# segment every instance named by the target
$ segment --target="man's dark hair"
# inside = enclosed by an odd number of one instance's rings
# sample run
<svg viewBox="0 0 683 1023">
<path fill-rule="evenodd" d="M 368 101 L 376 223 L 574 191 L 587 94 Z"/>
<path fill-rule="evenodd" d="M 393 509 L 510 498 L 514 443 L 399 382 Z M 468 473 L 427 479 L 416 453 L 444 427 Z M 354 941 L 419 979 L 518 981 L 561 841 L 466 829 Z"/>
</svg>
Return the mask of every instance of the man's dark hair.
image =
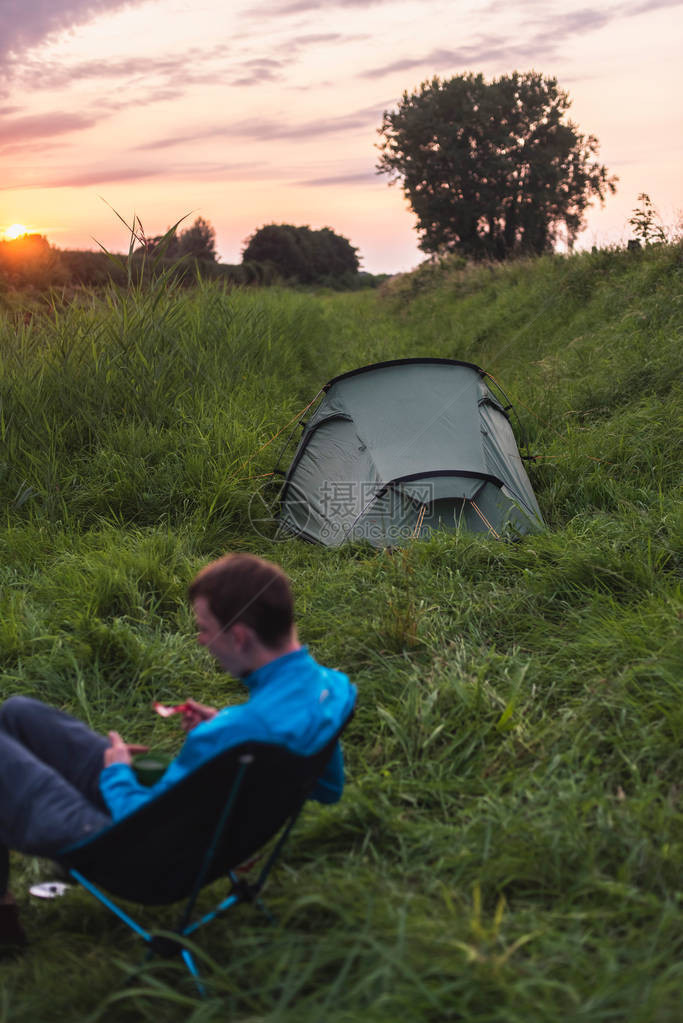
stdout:
<svg viewBox="0 0 683 1023">
<path fill-rule="evenodd" d="M 210 611 L 222 626 L 228 627 L 238 622 L 249 625 L 266 646 L 276 647 L 287 637 L 294 623 L 293 600 L 289 581 L 283 570 L 275 564 L 251 554 L 234 553 L 226 555 L 202 569 L 189 586 L 189 597 L 192 602 L 199 596 L 206 597 Z"/>
</svg>

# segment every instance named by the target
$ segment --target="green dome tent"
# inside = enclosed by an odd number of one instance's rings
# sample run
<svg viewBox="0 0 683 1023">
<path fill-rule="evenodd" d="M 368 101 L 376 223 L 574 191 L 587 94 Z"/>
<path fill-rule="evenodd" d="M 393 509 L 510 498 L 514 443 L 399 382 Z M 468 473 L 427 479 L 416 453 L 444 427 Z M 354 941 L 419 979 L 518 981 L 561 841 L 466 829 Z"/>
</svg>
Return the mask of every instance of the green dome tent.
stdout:
<svg viewBox="0 0 683 1023">
<path fill-rule="evenodd" d="M 379 547 L 398 545 L 439 528 L 482 532 L 497 537 L 523 534 L 543 528 L 541 514 L 523 465 L 505 408 L 487 386 L 485 372 L 473 364 L 438 358 L 415 358 L 371 364 L 333 378 L 323 389 L 324 396 L 307 423 L 280 493 L 279 531 L 329 546 L 363 540 Z"/>
</svg>

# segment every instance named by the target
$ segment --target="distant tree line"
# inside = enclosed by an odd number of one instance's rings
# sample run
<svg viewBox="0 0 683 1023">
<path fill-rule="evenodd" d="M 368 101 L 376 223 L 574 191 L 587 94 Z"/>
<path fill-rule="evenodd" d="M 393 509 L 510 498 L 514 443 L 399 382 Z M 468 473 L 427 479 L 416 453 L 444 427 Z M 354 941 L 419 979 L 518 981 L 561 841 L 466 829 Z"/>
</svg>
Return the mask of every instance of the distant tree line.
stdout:
<svg viewBox="0 0 683 1023">
<path fill-rule="evenodd" d="M 18 287 L 32 286 L 39 289 L 67 282 L 69 275 L 61 259 L 62 254 L 53 248 L 45 237 L 39 234 L 28 234 L 9 241 L 0 241 L 0 284 L 11 285 Z"/>
<path fill-rule="evenodd" d="M 218 263 L 215 244 L 216 232 L 212 225 L 202 217 L 197 217 L 192 226 L 180 232 L 171 229 L 164 235 L 157 236 L 143 241 L 141 248 L 151 255 L 157 253 L 170 260 L 194 259 L 204 263 Z"/>
<path fill-rule="evenodd" d="M 193 283 L 198 275 L 237 285 L 266 285 L 282 282 L 292 285 L 320 285 L 343 289 L 374 286 L 385 276 L 360 273 L 357 251 L 348 240 L 326 227 L 320 230 L 283 224 L 271 224 L 257 230 L 247 241 L 240 265 L 220 264 L 216 251 L 216 232 L 212 225 L 201 216 L 187 229 L 170 228 L 165 234 L 147 238 L 142 231 L 134 233 L 138 243 L 128 257 L 97 251 L 60 250 L 52 246 L 43 235 L 33 234 L 0 243 L 0 289 L 32 289 L 42 292 L 52 287 L 102 287 L 111 282 L 124 285 L 130 277 L 137 281 L 167 270 L 180 282 Z"/>
</svg>

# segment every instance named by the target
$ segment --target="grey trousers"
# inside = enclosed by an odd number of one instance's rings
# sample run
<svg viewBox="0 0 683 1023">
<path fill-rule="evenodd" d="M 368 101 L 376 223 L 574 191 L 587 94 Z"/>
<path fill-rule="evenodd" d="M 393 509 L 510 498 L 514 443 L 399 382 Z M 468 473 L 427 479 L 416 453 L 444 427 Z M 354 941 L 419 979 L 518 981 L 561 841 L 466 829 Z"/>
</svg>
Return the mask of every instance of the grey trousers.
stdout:
<svg viewBox="0 0 683 1023">
<path fill-rule="evenodd" d="M 0 706 L 0 895 L 6 890 L 7 848 L 31 854 L 49 856 L 65 846 L 107 826 L 111 821 L 99 790 L 99 778 L 103 765 L 103 755 L 109 741 L 75 718 L 40 701 L 21 696 L 13 696 Z"/>
</svg>

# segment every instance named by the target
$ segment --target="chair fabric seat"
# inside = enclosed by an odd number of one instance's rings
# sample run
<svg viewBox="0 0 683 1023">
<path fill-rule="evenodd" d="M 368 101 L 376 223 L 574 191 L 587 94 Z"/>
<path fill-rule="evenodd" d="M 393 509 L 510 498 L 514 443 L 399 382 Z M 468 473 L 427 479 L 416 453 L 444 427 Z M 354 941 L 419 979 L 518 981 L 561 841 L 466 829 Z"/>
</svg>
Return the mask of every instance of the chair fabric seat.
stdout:
<svg viewBox="0 0 683 1023">
<path fill-rule="evenodd" d="M 203 884 L 216 880 L 257 852 L 303 804 L 330 759 L 338 736 L 315 754 L 303 756 L 276 744 L 245 742 L 212 758 L 180 782 L 124 818 L 91 837 L 60 851 L 54 858 L 67 869 L 75 869 L 113 895 L 145 905 L 171 904 L 190 895 L 215 833 L 216 827 L 241 768 L 244 772 L 231 811 Z"/>
</svg>

